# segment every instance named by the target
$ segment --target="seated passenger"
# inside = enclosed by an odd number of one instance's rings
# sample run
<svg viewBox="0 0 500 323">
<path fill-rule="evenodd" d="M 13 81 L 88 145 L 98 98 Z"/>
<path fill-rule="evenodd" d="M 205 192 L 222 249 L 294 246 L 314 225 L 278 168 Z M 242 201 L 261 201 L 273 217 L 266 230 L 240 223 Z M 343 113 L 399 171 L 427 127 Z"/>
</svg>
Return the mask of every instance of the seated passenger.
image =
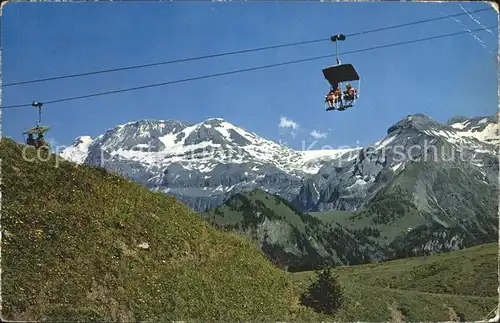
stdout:
<svg viewBox="0 0 500 323">
<path fill-rule="evenodd" d="M 347 90 L 343 91 L 344 95 L 344 100 L 349 101 L 355 101 L 353 100 L 357 98 L 357 91 L 356 89 L 352 87 L 352 85 L 348 83 L 347 85 L 346 83 L 346 89 Z"/>
<path fill-rule="evenodd" d="M 330 90 L 326 97 L 325 98 L 325 102 L 327 102 L 329 108 L 333 108 L 335 103 L 338 98 L 336 98 L 336 92 L 334 90 Z"/>
<path fill-rule="evenodd" d="M 45 146 L 46 143 L 44 138 L 43 134 L 39 134 L 35 142 L 36 142 L 36 148 L 42 147 Z"/>
<path fill-rule="evenodd" d="M 35 146 L 36 144 L 32 134 L 28 134 L 28 139 L 27 137 L 26 144 L 28 145 Z"/>
</svg>

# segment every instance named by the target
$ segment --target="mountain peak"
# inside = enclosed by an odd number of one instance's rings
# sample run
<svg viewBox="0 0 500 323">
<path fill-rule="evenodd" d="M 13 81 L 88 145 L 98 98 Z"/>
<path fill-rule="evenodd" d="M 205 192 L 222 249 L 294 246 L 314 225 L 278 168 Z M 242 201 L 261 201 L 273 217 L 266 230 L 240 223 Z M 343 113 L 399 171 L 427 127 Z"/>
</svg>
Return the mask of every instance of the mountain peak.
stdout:
<svg viewBox="0 0 500 323">
<path fill-rule="evenodd" d="M 74 141 L 70 147 L 68 147 L 61 152 L 61 156 L 65 159 L 70 160 L 78 164 L 80 164 L 84 162 L 88 154 L 89 148 L 93 144 L 94 140 L 89 136 L 78 136 Z"/>
<path fill-rule="evenodd" d="M 180 121 L 174 120 L 166 120 L 146 119 L 142 119 L 134 121 L 119 125 L 111 130 L 115 130 L 130 127 L 159 127 L 180 126 L 186 126 L 186 124 Z"/>
<path fill-rule="evenodd" d="M 493 116 L 466 117 L 460 116 L 451 118 L 447 123 L 447 126 L 451 128 L 458 133 L 462 135 L 467 137 L 471 137 L 483 142 L 495 145 L 498 144 L 499 131 L 498 122 L 498 113 Z"/>
<path fill-rule="evenodd" d="M 456 116 L 451 118 L 445 123 L 441 123 L 422 113 L 418 113 L 409 115 L 389 128 L 387 132 L 388 136 L 394 137 L 403 133 L 407 136 L 426 134 L 435 137 L 443 137 L 447 140 L 455 143 L 467 141 L 469 145 L 477 145 L 476 141 L 494 145 L 498 144 L 498 116 L 480 116 L 476 117 Z"/>
<path fill-rule="evenodd" d="M 212 117 L 214 118 L 209 118 L 202 122 L 203 123 L 218 122 L 216 121 L 221 122 L 228 122 L 225 119 L 216 117 Z"/>
<path fill-rule="evenodd" d="M 469 117 L 463 116 L 453 116 L 453 117 L 449 119 L 446 123 L 448 125 L 450 125 L 458 123 L 462 123 L 470 119 Z"/>
<path fill-rule="evenodd" d="M 92 142 L 92 138 L 89 136 L 80 136 L 76 138 L 73 143 L 75 145 L 84 144 L 88 144 Z"/>
<path fill-rule="evenodd" d="M 416 113 L 412 114 L 409 114 L 406 118 L 410 120 L 416 119 L 420 119 L 433 120 L 431 117 L 426 114 L 422 113 Z"/>
<path fill-rule="evenodd" d="M 387 131 L 387 134 L 391 134 L 395 132 L 401 132 L 406 129 L 413 128 L 419 130 L 424 130 L 432 127 L 437 128 L 442 127 L 442 124 L 436 121 L 427 115 L 422 113 L 418 113 L 414 114 L 411 114 L 406 117 L 390 127 Z"/>
<path fill-rule="evenodd" d="M 236 127 L 233 125 L 229 122 L 221 118 L 210 118 L 200 123 L 200 125 L 218 127 L 223 127 L 225 126 Z"/>
</svg>

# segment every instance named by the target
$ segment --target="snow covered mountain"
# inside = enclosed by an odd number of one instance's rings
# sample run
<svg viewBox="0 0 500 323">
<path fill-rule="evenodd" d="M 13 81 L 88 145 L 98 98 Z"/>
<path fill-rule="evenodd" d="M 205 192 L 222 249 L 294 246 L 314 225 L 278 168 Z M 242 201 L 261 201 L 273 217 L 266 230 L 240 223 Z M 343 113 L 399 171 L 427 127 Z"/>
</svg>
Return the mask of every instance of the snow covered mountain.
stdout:
<svg viewBox="0 0 500 323">
<path fill-rule="evenodd" d="M 474 138 L 482 142 L 490 143 L 498 146 L 499 141 L 498 124 L 498 114 L 493 117 L 478 117 L 474 118 L 460 117 L 455 117 L 450 120 L 447 124 L 454 128 L 461 136 L 465 137 Z"/>
<path fill-rule="evenodd" d="M 421 162 L 459 167 L 466 167 L 477 170 L 481 175 L 483 180 L 492 185 L 498 185 L 498 116 L 494 117 L 452 120 L 451 124 L 442 124 L 422 114 L 414 114 L 406 117 L 389 128 L 386 136 L 372 145 L 364 148 L 353 158 L 338 160 L 331 164 L 325 164 L 317 173 L 309 178 L 294 202 L 299 208 L 309 211 L 338 209 L 343 210 L 357 210 L 373 197 L 388 183 L 396 176 L 403 172 L 410 163 Z"/>
<path fill-rule="evenodd" d="M 318 172 L 322 165 L 352 151 L 351 149 L 337 150 L 295 151 L 278 143 L 264 139 L 253 133 L 233 125 L 222 119 L 213 118 L 194 125 L 188 125 L 178 121 L 143 120 L 118 126 L 95 138 L 83 137 L 77 138 L 73 145 L 61 152 L 62 157 L 75 162 L 102 166 L 110 170 L 123 174 L 153 190 L 161 191 L 178 197 L 197 210 L 213 207 L 220 204 L 235 193 L 260 188 L 279 194 L 291 199 L 298 193 L 302 184 L 302 179 Z"/>
<path fill-rule="evenodd" d="M 89 151 L 89 147 L 93 142 L 92 138 L 88 136 L 80 136 L 73 142 L 72 146 L 62 151 L 61 156 L 66 159 L 74 162 L 78 164 L 84 163 Z"/>
<path fill-rule="evenodd" d="M 446 124 L 439 123 L 424 115 L 416 114 L 407 117 L 389 128 L 386 136 L 369 147 L 333 150 L 297 151 L 259 136 L 219 118 L 214 118 L 192 125 L 177 121 L 142 120 L 118 126 L 95 138 L 78 137 L 72 146 L 61 152 L 62 157 L 75 162 L 102 166 L 112 171 L 118 172 L 151 189 L 174 195 L 196 210 L 202 210 L 220 205 L 232 195 L 258 188 L 281 196 L 303 210 L 311 211 L 339 209 L 346 210 L 357 210 L 362 206 L 418 156 L 423 156 L 423 150 L 435 149 L 439 158 L 448 157 L 476 168 L 483 174 L 483 180 L 496 186 L 499 164 L 494 162 L 498 145 L 498 116 L 481 118 L 454 118 Z"/>
</svg>

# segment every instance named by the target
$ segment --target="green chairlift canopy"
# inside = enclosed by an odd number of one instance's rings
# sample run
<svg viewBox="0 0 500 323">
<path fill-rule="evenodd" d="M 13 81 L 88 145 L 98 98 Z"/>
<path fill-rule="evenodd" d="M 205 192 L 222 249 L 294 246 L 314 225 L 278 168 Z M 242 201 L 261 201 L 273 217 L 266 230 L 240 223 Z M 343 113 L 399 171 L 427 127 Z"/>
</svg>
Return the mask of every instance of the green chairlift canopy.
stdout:
<svg viewBox="0 0 500 323">
<path fill-rule="evenodd" d="M 40 126 L 33 128 L 29 129 L 24 132 L 23 131 L 23 135 L 36 134 L 42 134 L 48 131 L 51 127 L 49 126 Z"/>
</svg>

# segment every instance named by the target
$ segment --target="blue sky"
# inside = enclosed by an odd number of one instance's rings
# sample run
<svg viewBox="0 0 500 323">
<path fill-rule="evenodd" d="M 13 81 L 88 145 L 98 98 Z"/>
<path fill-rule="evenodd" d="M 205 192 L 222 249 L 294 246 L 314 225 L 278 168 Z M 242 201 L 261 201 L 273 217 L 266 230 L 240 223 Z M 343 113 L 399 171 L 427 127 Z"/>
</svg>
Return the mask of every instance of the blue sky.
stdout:
<svg viewBox="0 0 500 323">
<path fill-rule="evenodd" d="M 354 64 L 361 77 L 361 97 L 355 108 L 342 112 L 325 112 L 323 99 L 329 87 L 321 72 L 322 68 L 334 63 L 334 57 L 268 69 L 124 93 L 48 105 L 44 106 L 43 123 L 52 126 L 50 137 L 59 144 L 69 144 L 79 135 L 96 136 L 117 125 L 140 119 L 172 119 L 195 123 L 211 117 L 220 117 L 269 139 L 286 142 L 291 147 L 300 149 L 304 141 L 308 146 L 313 140 L 312 131 L 320 139 L 313 148 L 363 145 L 372 143 L 385 135 L 388 127 L 409 114 L 424 113 L 439 121 L 445 121 L 456 115 L 493 115 L 497 110 L 497 64 L 498 28 L 494 27 L 491 33 L 485 31 L 413 44 L 341 56 L 341 61 Z M 4 7 L 2 21 L 2 82 L 7 83 L 202 55 L 323 38 L 339 33 L 346 34 L 461 12 L 460 3 L 367 2 L 363 3 L 276 2 L 215 3 L 211 2 L 94 2 L 90 3 L 9 3 Z M 2 101 L 4 106 L 56 99 L 235 70 L 334 53 L 333 43 L 323 42 L 311 44 L 169 65 L 3 88 Z M 450 19 L 353 37 L 341 44 L 341 52 L 477 28 L 497 24 L 497 13 L 492 10 L 474 14 L 474 19 L 465 15 Z M 32 108 L 3 110 L 2 134 L 21 141 L 21 131 L 36 124 L 37 112 Z M 489 7 L 485 2 L 463 2 L 462 7 L 468 11 Z"/>
</svg>

